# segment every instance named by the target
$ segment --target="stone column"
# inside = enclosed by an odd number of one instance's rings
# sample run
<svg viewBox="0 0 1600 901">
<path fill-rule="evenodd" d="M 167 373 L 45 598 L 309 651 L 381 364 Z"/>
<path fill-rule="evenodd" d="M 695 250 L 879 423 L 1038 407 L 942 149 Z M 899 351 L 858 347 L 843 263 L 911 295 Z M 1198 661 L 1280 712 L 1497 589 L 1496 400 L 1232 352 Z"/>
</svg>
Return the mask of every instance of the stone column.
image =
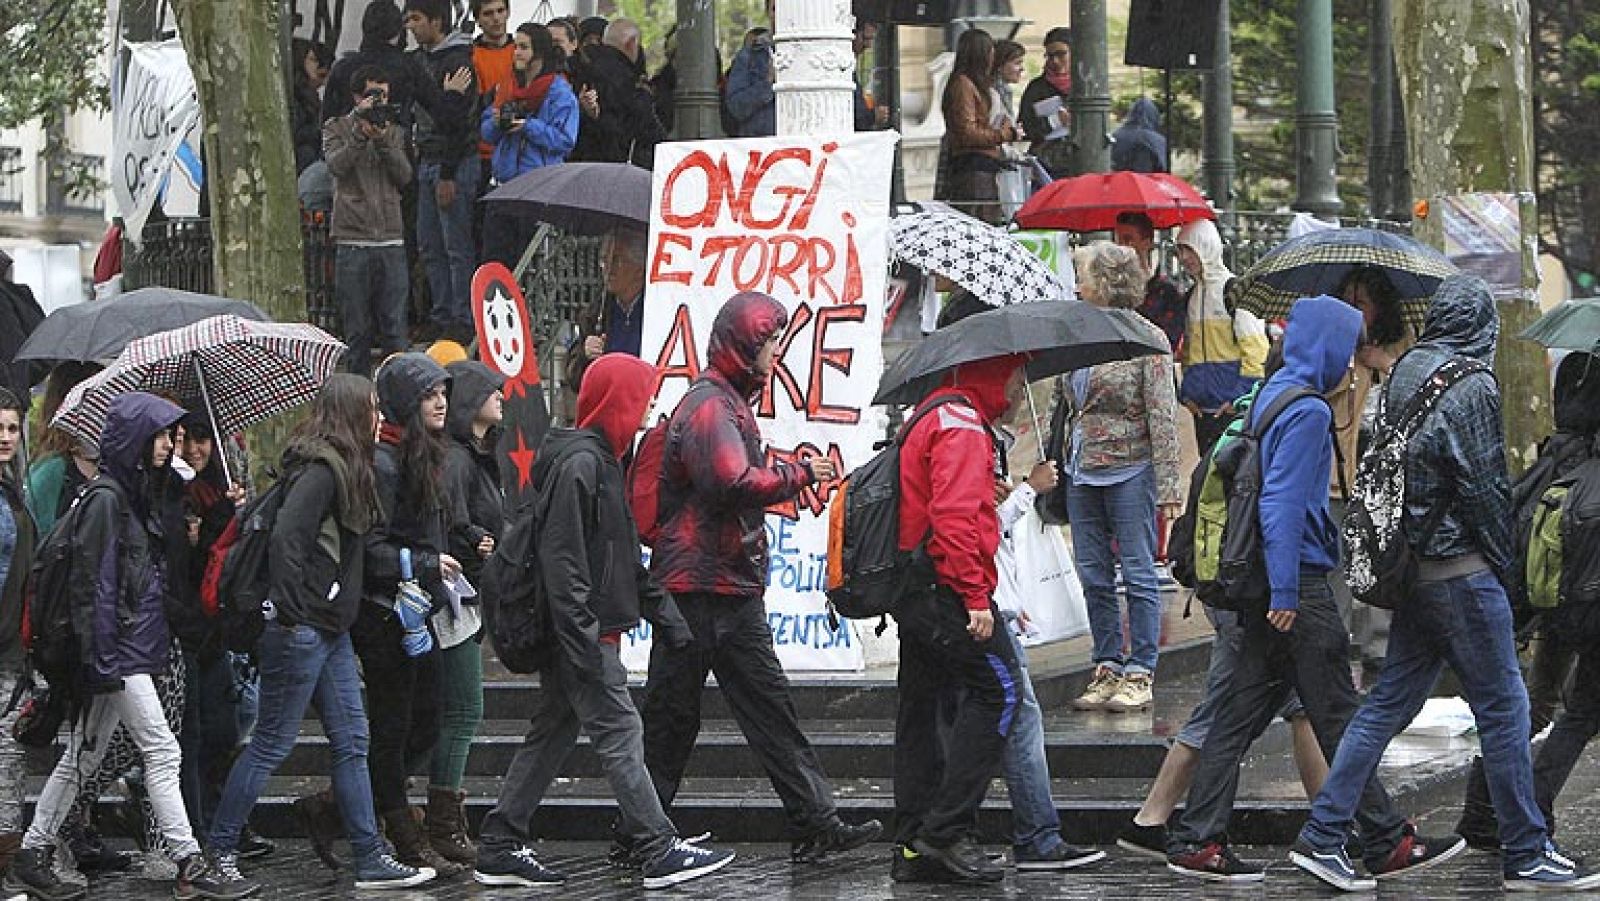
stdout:
<svg viewBox="0 0 1600 901">
<path fill-rule="evenodd" d="M 775 97 L 778 134 L 820 134 L 852 132 L 854 127 L 854 59 L 852 44 L 854 20 L 850 0 L 778 0 L 775 11 L 774 34 Z"/>
<path fill-rule="evenodd" d="M 1069 106 L 1071 112 L 1074 174 L 1105 172 L 1110 170 L 1109 117 L 1110 108 L 1106 0 L 1070 0 L 1070 25 L 1072 33 L 1073 83 Z"/>
<path fill-rule="evenodd" d="M 1369 90 L 1371 108 L 1368 147 L 1368 167 L 1369 215 L 1374 218 L 1389 218 L 1395 205 L 1392 182 L 1392 166 L 1389 158 L 1393 112 L 1395 71 L 1393 61 L 1391 20 L 1392 0 L 1373 0 L 1369 29 L 1369 60 L 1371 79 Z"/>
<path fill-rule="evenodd" d="M 1214 46 L 1214 67 L 1205 77 L 1204 89 L 1203 180 L 1205 190 L 1212 202 L 1220 208 L 1231 209 L 1233 205 L 1233 180 L 1236 170 L 1233 139 L 1233 98 L 1229 1 L 1222 0 L 1219 7 Z"/>
<path fill-rule="evenodd" d="M 715 65 L 717 36 L 714 0 L 677 0 L 678 40 L 675 62 L 678 76 L 676 95 L 674 138 L 678 140 L 714 139 L 722 137 Z"/>
<path fill-rule="evenodd" d="M 1337 189 L 1337 120 L 1334 108 L 1332 0 L 1300 0 L 1297 10 L 1297 111 L 1295 119 L 1297 172 L 1297 195 L 1292 207 L 1326 218 L 1336 217 L 1342 208 Z"/>
</svg>

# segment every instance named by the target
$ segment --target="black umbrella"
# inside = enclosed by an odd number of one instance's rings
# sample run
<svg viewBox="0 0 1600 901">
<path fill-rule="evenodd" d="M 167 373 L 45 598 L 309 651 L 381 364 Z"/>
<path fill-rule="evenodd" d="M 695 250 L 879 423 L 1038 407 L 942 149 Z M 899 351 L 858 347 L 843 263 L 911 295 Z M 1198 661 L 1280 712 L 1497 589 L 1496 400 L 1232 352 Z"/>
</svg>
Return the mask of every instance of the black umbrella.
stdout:
<svg viewBox="0 0 1600 901">
<path fill-rule="evenodd" d="M 652 178 L 650 171 L 624 163 L 563 163 L 532 170 L 491 191 L 482 199 L 499 210 L 550 224 L 570 232 L 588 235 L 600 235 L 621 227 L 647 230 L 651 208 Z"/>
<path fill-rule="evenodd" d="M 1080 301 L 1043 301 L 1005 306 L 975 314 L 931 334 L 901 356 L 884 373 L 874 404 L 915 404 L 939 387 L 950 371 L 961 364 L 1019 353 L 1031 355 L 1026 369 L 1030 382 L 1098 364 L 1167 352 L 1157 332 L 1141 324 L 1136 312 L 1100 309 Z"/>
<path fill-rule="evenodd" d="M 248 302 L 162 287 L 149 287 L 126 292 L 109 301 L 87 301 L 55 310 L 41 322 L 15 356 L 19 360 L 52 360 L 85 362 L 115 358 L 132 340 L 183 327 L 217 315 L 231 315 L 254 321 L 272 321 L 261 309 Z"/>
</svg>

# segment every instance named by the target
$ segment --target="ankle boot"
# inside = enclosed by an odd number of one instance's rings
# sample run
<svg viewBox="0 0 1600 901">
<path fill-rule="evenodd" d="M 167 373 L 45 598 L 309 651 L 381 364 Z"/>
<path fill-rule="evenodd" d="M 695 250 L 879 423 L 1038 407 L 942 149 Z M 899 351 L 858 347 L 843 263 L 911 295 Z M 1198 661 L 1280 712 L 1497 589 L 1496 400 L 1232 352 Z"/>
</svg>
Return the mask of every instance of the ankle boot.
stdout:
<svg viewBox="0 0 1600 901">
<path fill-rule="evenodd" d="M 426 815 L 426 832 L 429 843 L 438 854 L 453 862 L 465 865 L 475 864 L 477 857 L 477 851 L 467 832 L 464 807 L 465 792 L 431 785 L 428 791 L 428 803 Z"/>
<path fill-rule="evenodd" d="M 463 867 L 438 855 L 426 839 L 409 806 L 407 808 L 384 812 L 382 816 L 387 836 L 394 848 L 396 859 L 409 866 L 420 868 L 432 868 L 440 878 L 447 878 L 463 871 Z"/>
</svg>

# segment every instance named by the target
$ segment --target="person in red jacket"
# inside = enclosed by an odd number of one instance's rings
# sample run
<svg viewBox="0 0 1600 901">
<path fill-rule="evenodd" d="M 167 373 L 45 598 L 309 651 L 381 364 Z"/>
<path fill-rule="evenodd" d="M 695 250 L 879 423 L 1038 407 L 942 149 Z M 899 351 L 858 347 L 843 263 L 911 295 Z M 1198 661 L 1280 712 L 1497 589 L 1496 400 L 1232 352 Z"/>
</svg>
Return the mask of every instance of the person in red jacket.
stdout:
<svg viewBox="0 0 1600 901">
<path fill-rule="evenodd" d="M 713 672 L 744 735 L 766 771 L 786 810 L 792 837 L 792 859 L 815 861 L 861 846 L 882 834 L 878 820 L 850 826 L 839 819 L 831 786 L 799 724 L 786 677 L 776 656 L 763 598 L 769 568 L 764 508 L 796 497 L 805 486 L 834 479 L 838 475 L 830 460 L 819 458 L 800 465 L 765 465 L 761 438 L 751 406 L 771 374 L 776 347 L 788 321 L 784 307 L 766 294 L 742 293 L 731 298 L 717 314 L 707 348 L 708 365 L 672 414 L 662 470 L 658 536 L 652 550 L 652 575 L 674 597 L 695 638 L 687 648 L 674 648 L 661 641 L 653 643 L 643 705 L 645 760 L 664 807 L 670 809 L 700 728 L 700 699 L 708 672 Z"/>
<path fill-rule="evenodd" d="M 1003 878 L 1004 869 L 989 859 L 969 834 L 992 779 L 1000 773 L 1006 740 L 1019 703 L 1020 671 L 1012 643 L 997 632 L 997 616 L 992 598 L 997 582 L 995 557 L 1002 537 L 995 501 L 996 478 L 1005 478 L 1004 453 L 992 430 L 1025 388 L 1024 356 L 1005 356 L 961 365 L 920 407 L 953 397 L 915 423 L 901 445 L 899 547 L 911 551 L 923 543 L 935 577 L 934 588 L 903 597 L 894 614 L 900 637 L 894 779 L 897 832 L 891 874 L 899 882 L 995 882 Z M 941 741 L 941 711 L 957 697 L 952 731 Z"/>
</svg>

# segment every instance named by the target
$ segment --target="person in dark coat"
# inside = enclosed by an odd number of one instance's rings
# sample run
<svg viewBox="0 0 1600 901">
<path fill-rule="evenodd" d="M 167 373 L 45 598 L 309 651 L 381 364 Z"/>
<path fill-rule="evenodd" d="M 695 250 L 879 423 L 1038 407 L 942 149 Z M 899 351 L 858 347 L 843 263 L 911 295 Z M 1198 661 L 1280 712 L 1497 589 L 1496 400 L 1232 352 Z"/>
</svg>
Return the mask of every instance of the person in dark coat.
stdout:
<svg viewBox="0 0 1600 901">
<path fill-rule="evenodd" d="M 1042 73 L 1029 82 L 1021 98 L 1017 118 L 1029 142 L 1029 152 L 1037 158 L 1053 177 L 1060 178 L 1071 174 L 1071 141 L 1065 133 L 1050 138 L 1057 130 L 1070 125 L 1069 103 L 1072 83 L 1072 61 L 1071 30 L 1065 27 L 1053 27 L 1046 33 L 1043 43 L 1045 67 Z M 1037 104 L 1050 100 L 1055 109 L 1050 115 L 1042 116 L 1037 112 Z"/>
<path fill-rule="evenodd" d="M 437 102 L 436 87 L 415 58 L 406 53 L 401 40 L 404 30 L 401 9 L 391 0 L 375 0 L 366 7 L 361 20 L 362 38 L 357 50 L 347 52 L 335 62 L 329 72 L 322 98 L 321 121 L 325 121 L 350 114 L 354 107 L 352 77 L 364 66 L 377 66 L 389 76 L 390 102 L 399 108 L 398 120 L 408 131 L 413 121 L 414 105 L 420 100 L 431 103 Z"/>
<path fill-rule="evenodd" d="M 328 80 L 332 54 L 325 45 L 298 38 L 292 41 L 291 60 L 293 67 L 293 95 L 291 99 L 291 118 L 297 175 L 322 156 L 321 101 L 319 90 Z"/>
<path fill-rule="evenodd" d="M 1161 131 L 1160 113 L 1154 102 L 1142 96 L 1134 102 L 1121 126 L 1114 132 L 1111 156 L 1112 170 L 1145 173 L 1167 172 L 1168 168 L 1167 140 Z"/>
<path fill-rule="evenodd" d="M 42 375 L 42 364 L 29 361 L 18 362 L 14 359 L 17 352 L 32 332 L 46 316 L 29 287 L 12 281 L 12 257 L 0 250 L 0 368 L 0 385 L 7 387 L 19 398 L 28 396 L 31 387 Z"/>
<path fill-rule="evenodd" d="M 86 776 L 97 771 L 117 728 L 124 725 L 143 758 L 146 789 L 169 854 L 178 865 L 176 896 L 239 899 L 254 894 L 261 887 L 205 858 L 192 832 L 179 787 L 182 752 L 166 716 L 153 679 L 167 667 L 171 642 L 164 609 L 168 570 L 162 551 L 164 538 L 157 493 L 173 452 L 172 429 L 185 413 L 181 407 L 149 394 L 131 391 L 112 400 L 100 438 L 102 489 L 87 494 L 79 514 L 70 581 L 74 623 L 82 623 L 82 688 L 89 703 L 83 721 L 73 728 L 65 751 L 40 794 L 35 813 L 7 879 L 7 889 L 58 900 L 82 894 L 62 883 L 54 868 L 55 838 Z"/>
<path fill-rule="evenodd" d="M 24 654 L 21 632 L 24 603 L 23 590 L 39 535 L 33 519 L 24 502 L 24 481 L 20 458 L 24 442 L 23 425 L 27 410 L 18 396 L 0 386 L 0 697 L 11 697 L 24 673 Z M 0 867 L 8 867 L 21 842 L 25 796 L 25 750 L 11 733 L 18 711 L 0 714 Z"/>
<path fill-rule="evenodd" d="M 593 115 L 586 107 L 580 124 L 577 144 L 568 158 L 572 161 L 630 162 L 644 168 L 652 167 L 655 145 L 667 137 L 656 115 L 653 97 L 644 86 L 637 67 L 641 55 L 638 26 L 626 19 L 619 19 L 607 26 L 605 42 L 585 49 L 581 69 L 577 72 L 579 95 L 593 90 L 597 98 L 598 115 Z"/>
<path fill-rule="evenodd" d="M 495 886 L 550 884 L 564 877 L 539 861 L 531 845 L 537 808 L 583 729 L 589 735 L 615 793 L 621 815 L 618 841 L 642 872 L 644 888 L 664 888 L 714 872 L 732 861 L 733 852 L 706 849 L 682 840 L 664 811 L 644 765 L 642 727 L 628 690 L 627 672 L 619 653 L 623 633 L 637 625 L 642 614 L 658 626 L 655 641 L 682 647 L 692 640 L 669 597 L 653 582 L 640 561 L 639 537 L 627 502 L 621 461 L 648 414 L 655 383 L 655 368 L 629 355 L 611 354 L 596 360 L 579 396 L 577 429 L 552 429 L 543 440 L 533 473 L 541 536 L 534 550 L 547 589 L 556 648 L 541 670 L 541 692 L 530 731 L 508 770 L 498 803 L 485 820 L 475 880 Z"/>
<path fill-rule="evenodd" d="M 831 460 L 817 456 L 802 464 L 765 464 L 752 404 L 771 373 L 778 342 L 789 319 L 783 305 L 769 296 L 748 291 L 734 296 L 718 312 L 707 349 L 708 365 L 672 414 L 670 428 L 677 437 L 662 461 L 661 518 L 652 558 L 652 574 L 675 598 L 695 637 L 694 646 L 678 650 L 663 642 L 653 644 L 643 709 L 646 760 L 664 807 L 671 808 L 700 727 L 700 699 L 708 672 L 715 672 L 744 735 L 770 778 L 788 816 L 795 861 L 819 860 L 875 840 L 883 829 L 877 819 L 853 826 L 840 821 L 829 782 L 797 719 L 786 678 L 776 656 L 764 602 L 769 560 L 763 511 L 770 505 L 795 498 L 804 487 L 838 477 Z"/>
</svg>

